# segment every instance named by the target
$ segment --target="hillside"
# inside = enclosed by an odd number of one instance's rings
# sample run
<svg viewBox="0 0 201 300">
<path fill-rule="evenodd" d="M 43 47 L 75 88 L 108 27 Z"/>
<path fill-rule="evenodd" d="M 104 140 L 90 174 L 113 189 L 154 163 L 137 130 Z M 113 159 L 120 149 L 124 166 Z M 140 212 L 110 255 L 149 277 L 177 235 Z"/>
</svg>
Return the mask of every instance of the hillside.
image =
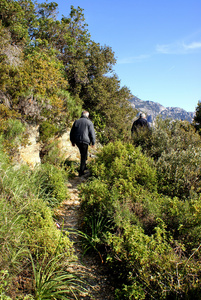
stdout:
<svg viewBox="0 0 201 300">
<path fill-rule="evenodd" d="M 192 120 L 194 116 L 194 112 L 188 112 L 181 108 L 175 107 L 165 107 L 160 104 L 159 103 L 147 100 L 147 101 L 142 100 L 136 97 L 133 97 L 130 101 L 132 107 L 138 110 L 146 113 L 148 122 L 153 123 L 158 115 L 161 115 L 163 119 L 168 118 L 180 120 L 186 120 L 190 122 L 192 122 Z"/>
<path fill-rule="evenodd" d="M 1 300 L 67 300 L 71 299 L 88 300 L 170 299 L 201 300 L 201 137 L 201 102 L 196 109 L 196 116 L 193 123 L 160 119 L 155 121 L 157 115 L 181 119 L 192 120 L 193 114 L 178 108 L 166 108 L 152 101 L 144 101 L 134 97 L 126 86 L 122 87 L 113 67 L 116 63 L 115 54 L 109 46 L 102 46 L 91 39 L 82 9 L 72 6 L 69 15 L 56 20 L 58 3 L 38 3 L 31 0 L 0 0 L 0 69 L 2 75 L 0 79 L 0 212 L 0 292 Z M 73 147 L 70 138 L 70 129 L 83 110 L 88 110 L 96 132 L 95 147 L 89 147 L 86 174 L 79 178 L 80 153 L 78 147 Z M 149 122 L 155 124 L 151 130 L 143 130 L 131 135 L 131 126 L 137 110 L 146 112 Z"/>
</svg>

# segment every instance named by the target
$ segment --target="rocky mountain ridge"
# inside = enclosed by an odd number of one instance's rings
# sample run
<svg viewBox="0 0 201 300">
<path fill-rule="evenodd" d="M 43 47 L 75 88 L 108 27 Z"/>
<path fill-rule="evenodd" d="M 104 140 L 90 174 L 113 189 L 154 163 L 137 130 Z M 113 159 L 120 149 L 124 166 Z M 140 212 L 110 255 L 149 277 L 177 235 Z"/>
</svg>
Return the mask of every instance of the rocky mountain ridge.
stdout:
<svg viewBox="0 0 201 300">
<path fill-rule="evenodd" d="M 181 108 L 175 107 L 165 107 L 160 104 L 156 102 L 147 100 L 147 101 L 139 99 L 140 98 L 134 97 L 130 100 L 130 102 L 132 107 L 137 110 L 145 113 L 147 117 L 147 121 L 150 123 L 154 123 L 155 119 L 160 114 L 163 119 L 168 118 L 170 118 L 176 120 L 186 120 L 190 122 L 192 122 L 194 116 L 194 112 L 188 112 Z"/>
</svg>

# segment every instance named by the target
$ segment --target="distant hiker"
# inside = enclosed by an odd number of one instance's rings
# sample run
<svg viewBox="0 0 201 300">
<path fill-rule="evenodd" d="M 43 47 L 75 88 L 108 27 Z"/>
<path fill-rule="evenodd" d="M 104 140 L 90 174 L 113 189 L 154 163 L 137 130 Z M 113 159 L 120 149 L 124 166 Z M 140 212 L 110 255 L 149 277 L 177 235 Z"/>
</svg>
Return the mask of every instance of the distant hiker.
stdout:
<svg viewBox="0 0 201 300">
<path fill-rule="evenodd" d="M 84 171 L 86 168 L 86 162 L 88 155 L 88 145 L 92 144 L 92 148 L 94 146 L 95 142 L 95 133 L 93 123 L 88 119 L 89 115 L 89 111 L 83 111 L 81 115 L 81 118 L 75 121 L 70 132 L 70 140 L 73 146 L 77 145 L 79 149 L 81 158 L 80 161 L 80 165 L 79 176 L 80 176 L 84 175 Z"/>
<path fill-rule="evenodd" d="M 138 129 L 149 129 L 149 124 L 146 119 L 146 117 L 144 113 L 140 113 L 139 116 L 139 118 L 133 122 L 133 124 L 131 130 L 132 135 L 133 133 L 138 131 Z"/>
</svg>

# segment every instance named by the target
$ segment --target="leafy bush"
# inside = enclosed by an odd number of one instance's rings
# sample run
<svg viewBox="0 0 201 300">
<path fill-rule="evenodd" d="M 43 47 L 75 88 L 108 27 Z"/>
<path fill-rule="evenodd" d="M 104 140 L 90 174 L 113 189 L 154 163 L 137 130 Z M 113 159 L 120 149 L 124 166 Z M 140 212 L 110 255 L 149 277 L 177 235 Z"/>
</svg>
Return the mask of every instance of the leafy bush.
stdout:
<svg viewBox="0 0 201 300">
<path fill-rule="evenodd" d="M 131 136 L 131 140 L 133 144 L 136 147 L 140 146 L 144 152 L 145 152 L 152 147 L 153 143 L 153 138 L 152 136 L 153 132 L 153 128 L 139 127 L 141 128 L 137 128 L 137 130 L 133 132 L 132 132 Z"/>
<path fill-rule="evenodd" d="M 162 153 L 168 153 L 172 151 L 179 151 L 186 150 L 190 147 L 198 148 L 201 147 L 201 140 L 199 134 L 195 130 L 194 126 L 189 123 L 190 122 L 185 121 L 181 121 L 168 119 L 162 120 L 161 118 L 157 118 L 156 122 L 154 126 L 148 133 L 143 131 L 136 136 L 133 136 L 132 143 L 136 146 L 141 146 L 143 151 L 148 155 L 152 157 L 156 160 L 160 157 Z"/>
<path fill-rule="evenodd" d="M 158 159 L 163 152 L 168 153 L 172 151 L 178 151 L 187 150 L 189 147 L 198 148 L 201 146 L 201 140 L 199 135 L 194 128 L 189 122 L 185 121 L 176 121 L 165 119 L 167 120 L 160 120 L 159 118 L 152 132 L 152 145 L 150 150 L 148 150 L 148 154 Z"/>
<path fill-rule="evenodd" d="M 95 242 L 96 249 L 115 275 L 116 295 L 116 299 L 176 299 L 181 298 L 188 299 L 199 298 L 200 292 L 200 254 L 201 246 L 199 242 L 201 237 L 200 232 L 201 221 L 200 216 L 200 208 L 201 198 L 191 190 L 188 200 L 181 200 L 184 194 L 179 198 L 172 198 L 159 193 L 163 188 L 161 178 L 156 176 L 164 176 L 165 172 L 161 175 L 158 165 L 154 166 L 153 161 L 144 154 L 140 149 L 128 144 L 117 142 L 103 147 L 91 165 L 92 177 L 88 183 L 81 186 L 82 207 L 85 217 L 84 229 L 87 235 L 89 246 Z M 110 226 L 102 226 L 100 234 L 96 229 L 91 230 L 90 223 L 97 224 L 91 221 L 92 217 L 95 220 L 103 218 L 105 224 Z M 189 154 L 188 148 L 179 152 L 184 154 L 183 165 Z M 170 182 L 165 183 L 164 179 L 165 186 L 177 190 Z M 193 153 L 190 157 L 190 164 L 193 157 Z M 180 194 L 183 186 L 182 182 L 180 188 Z M 104 253 L 103 249 L 108 249 Z M 194 178 L 192 174 L 192 183 Z"/>
<path fill-rule="evenodd" d="M 150 136 L 139 134 L 138 139 L 134 137 L 133 143 L 141 146 L 144 153 L 149 156 L 153 157 L 155 161 L 155 165 L 157 172 L 159 191 L 167 195 L 182 197 L 182 198 L 187 197 L 193 192 L 200 193 L 200 155 L 201 139 L 198 133 L 196 132 L 194 127 L 188 121 L 176 121 L 167 119 L 163 120 L 158 118 L 154 127 L 151 131 Z"/>
<path fill-rule="evenodd" d="M 156 176 L 156 171 L 153 166 L 153 161 L 145 156 L 140 150 L 140 148 L 136 148 L 130 144 L 124 144 L 120 142 L 110 143 L 106 146 L 97 154 L 97 158 L 94 165 L 93 163 L 91 166 L 92 175 L 101 179 L 106 180 L 109 184 L 113 185 L 117 179 L 131 182 L 133 185 L 138 184 L 144 186 L 150 190 L 155 190 L 157 181 Z"/>
<path fill-rule="evenodd" d="M 54 136 L 58 130 L 55 125 L 47 121 L 45 121 L 40 124 L 39 132 L 40 134 L 40 140 L 44 142 L 47 142 L 47 140 L 53 137 L 54 137 Z"/>
<path fill-rule="evenodd" d="M 66 176 L 66 172 L 61 168 L 55 166 L 48 163 L 45 163 L 37 169 L 35 170 L 33 175 L 34 179 L 34 184 L 37 188 L 38 196 L 41 197 L 47 201 L 51 207 L 58 206 L 61 202 L 67 198 L 68 198 L 68 190 L 66 184 L 67 179 Z"/>
<path fill-rule="evenodd" d="M 197 105 L 195 114 L 194 118 L 193 123 L 196 129 L 199 133 L 201 136 L 201 101 L 199 100 Z"/>
<path fill-rule="evenodd" d="M 178 255 L 178 249 L 172 247 L 171 238 L 167 232 L 163 223 L 164 222 L 159 222 L 154 234 L 150 236 L 146 235 L 140 227 L 129 224 L 124 224 L 122 235 L 112 234 L 108 235 L 108 240 L 120 263 L 126 265 L 127 278 L 121 288 L 117 291 L 118 299 L 152 299 L 153 297 L 156 299 L 174 299 L 186 297 L 188 300 L 194 289 L 194 297 L 199 296 L 200 288 L 198 283 L 199 281 L 199 267 L 198 263 L 199 259 L 194 252 L 191 257 L 192 259 L 195 254 L 195 260 Z M 115 262 L 115 257 L 109 257 L 110 260 Z M 196 284 L 194 278 L 196 278 L 197 283 Z"/>
<path fill-rule="evenodd" d="M 201 153 L 199 148 L 197 146 L 196 148 L 191 145 L 185 150 L 173 150 L 168 153 L 164 151 L 156 163 L 157 170 L 159 183 L 159 191 L 165 194 L 172 196 L 177 196 L 182 198 L 189 197 L 192 192 L 201 193 Z"/>
<path fill-rule="evenodd" d="M 66 233 L 65 235 L 60 235 L 62 234 L 57 228 L 53 219 L 53 214 L 51 210 L 42 199 L 33 199 L 25 206 L 23 210 L 23 222 L 26 229 L 26 236 L 27 244 L 32 253 L 39 251 L 41 256 L 44 256 L 44 250 L 47 254 L 62 253 L 64 249 L 67 256 L 69 257 L 72 253 L 71 251 L 72 245 L 69 241 Z"/>
<path fill-rule="evenodd" d="M 21 121 L 17 119 L 21 116 L 15 112 L 11 110 L 7 107 L 1 104 L 0 105 L 0 115 L 1 113 L 0 122 L 0 134 L 1 144 L 3 147 L 4 151 L 5 151 L 12 157 L 17 153 L 18 149 L 19 146 L 25 142 L 25 138 L 26 138 L 24 133 L 25 131 L 25 125 L 23 125 Z"/>
</svg>

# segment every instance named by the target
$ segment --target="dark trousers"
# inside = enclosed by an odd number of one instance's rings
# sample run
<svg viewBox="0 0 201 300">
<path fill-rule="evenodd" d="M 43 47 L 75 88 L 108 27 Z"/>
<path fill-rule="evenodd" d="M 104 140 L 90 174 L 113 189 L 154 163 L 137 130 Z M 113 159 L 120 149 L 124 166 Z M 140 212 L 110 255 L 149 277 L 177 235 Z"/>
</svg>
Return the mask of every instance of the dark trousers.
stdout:
<svg viewBox="0 0 201 300">
<path fill-rule="evenodd" d="M 80 159 L 80 166 L 79 175 L 83 175 L 84 173 L 84 171 L 86 167 L 86 162 L 88 155 L 88 144 L 82 143 L 78 143 L 77 146 L 79 149 L 81 158 Z"/>
</svg>

